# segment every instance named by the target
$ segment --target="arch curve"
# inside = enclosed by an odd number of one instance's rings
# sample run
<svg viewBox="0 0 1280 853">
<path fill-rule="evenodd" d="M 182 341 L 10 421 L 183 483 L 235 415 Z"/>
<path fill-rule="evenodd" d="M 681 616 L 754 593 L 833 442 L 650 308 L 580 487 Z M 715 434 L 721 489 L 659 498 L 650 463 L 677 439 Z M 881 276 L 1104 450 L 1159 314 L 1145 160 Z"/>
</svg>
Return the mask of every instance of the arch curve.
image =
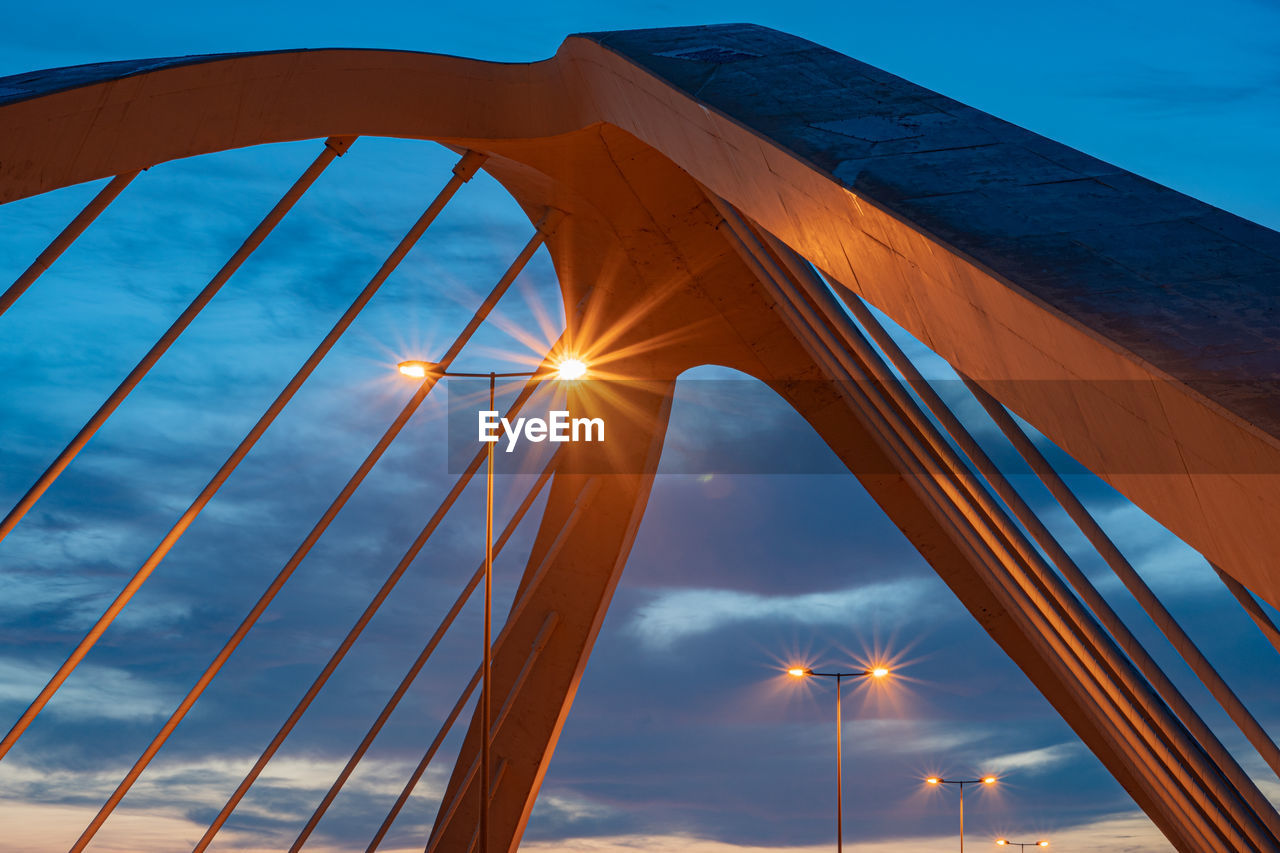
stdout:
<svg viewBox="0 0 1280 853">
<path fill-rule="evenodd" d="M 1280 379 L 1280 368 L 1262 356 L 1223 361 L 1190 351 L 1192 299 L 1175 294 L 1175 328 L 1154 330 L 1121 312 L 1120 300 L 1083 304 L 1071 277 L 1085 260 L 1063 254 L 1075 231 L 1018 235 L 1004 221 L 982 224 L 994 205 L 988 189 L 962 185 L 959 213 L 935 207 L 886 181 L 869 143 L 898 143 L 903 155 L 951 134 L 968 149 L 1038 152 L 1052 173 L 1120 175 L 1118 170 L 801 40 L 757 27 L 728 27 L 570 37 L 551 60 L 506 65 L 405 51 L 312 50 L 115 63 L 22 78 L 0 108 L 0 203 L 189 156 L 258 144 L 351 134 L 426 139 L 487 155 L 485 166 L 537 223 L 549 208 L 565 215 L 546 236 L 565 302 L 569 339 L 608 354 L 611 372 L 650 379 L 658 392 L 622 401 L 643 414 L 630 428 L 627 456 L 602 484 L 582 474 L 556 478 L 533 555 L 555 554 L 545 578 L 529 577 L 532 601 L 497 652 L 497 683 L 522 710 L 520 725 L 499 729 L 493 746 L 508 761 L 496 817 L 507 850 L 517 845 L 644 508 L 676 377 L 689 368 L 716 362 L 768 382 L 809 421 L 977 618 L 1181 850 L 1213 849 L 1219 836 L 1232 849 L 1280 849 L 1280 843 L 1242 795 L 1232 798 L 1208 769 L 1198 778 L 1168 745 L 1186 731 L 1130 683 L 1133 666 L 1093 632 L 1095 625 L 1040 577 L 1019 587 L 999 572 L 1017 561 L 1016 534 L 994 522 L 982 530 L 925 471 L 910 467 L 903 442 L 868 405 L 823 385 L 832 372 L 810 340 L 779 319 L 786 309 L 724 229 L 728 211 L 741 211 L 750 230 L 772 236 L 877 306 L 1147 510 L 1273 604 L 1280 604 L 1280 583 L 1268 559 L 1280 542 L 1280 530 L 1259 521 L 1276 515 L 1280 449 L 1276 394 L 1214 391 L 1204 380 Z M 1125 227 L 1149 227 L 1154 209 L 1236 228 L 1230 251 L 1280 257 L 1278 239 L 1227 223 L 1164 188 L 1128 187 Z M 445 798 L 458 804 L 435 829 L 441 849 L 466 849 L 474 820 L 467 767 L 480 739 L 474 720 Z M 1169 473 L 1158 482 L 1117 473 L 1134 443 L 1146 441 L 1180 459 L 1201 458 L 1207 468 Z M 933 117 L 932 129 L 869 140 L 856 121 L 878 108 Z M 1005 175 L 1033 220 L 1062 206 L 1044 175 Z M 560 547 L 559 536 L 584 500 L 599 517 L 591 530 Z M 799 69 L 828 78 L 834 91 L 807 101 L 793 79 Z M 1228 329 L 1280 343 L 1255 317 L 1232 308 Z M 1082 380 L 1096 396 L 1064 407 L 1051 382 Z M 1078 205 L 1080 231 L 1117 199 L 1101 191 Z M 527 654 L 555 624 L 533 680 L 523 681 Z M 1148 285 L 1109 269 L 1132 294 Z M 1242 478 L 1249 464 L 1265 473 Z"/>
</svg>

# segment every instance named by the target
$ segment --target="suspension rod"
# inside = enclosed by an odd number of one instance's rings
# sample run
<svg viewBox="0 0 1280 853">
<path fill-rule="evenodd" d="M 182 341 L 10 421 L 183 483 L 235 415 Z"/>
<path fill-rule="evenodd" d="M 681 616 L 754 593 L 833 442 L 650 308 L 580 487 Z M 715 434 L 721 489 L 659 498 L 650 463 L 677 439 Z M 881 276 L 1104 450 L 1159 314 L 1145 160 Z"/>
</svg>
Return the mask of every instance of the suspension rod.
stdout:
<svg viewBox="0 0 1280 853">
<path fill-rule="evenodd" d="M 940 437 L 927 419 L 921 419 L 920 425 L 914 430 L 905 424 L 898 426 L 888 426 L 884 437 L 895 442 L 904 440 L 927 440 L 935 456 L 927 469 L 933 472 L 921 484 L 932 489 L 938 473 L 948 470 L 955 481 L 937 505 L 942 511 L 961 510 L 966 517 L 962 522 L 964 526 L 971 526 L 976 522 L 996 525 L 993 531 L 982 536 L 996 535 L 993 544 L 1001 548 L 1013 547 L 1016 557 L 1012 554 L 1013 562 L 1000 560 L 1007 573 L 1025 562 L 1037 571 L 1029 575 L 997 574 L 996 578 L 1001 585 L 1016 580 L 1023 588 L 1021 592 L 1009 591 L 1016 595 L 1029 595 L 1036 608 L 1052 621 L 1054 631 L 1063 632 L 1064 640 L 1072 630 L 1076 632 L 1077 642 L 1088 636 L 1092 646 L 1100 657 L 1093 659 L 1079 658 L 1086 670 L 1076 675 L 1084 679 L 1086 671 L 1092 679 L 1098 677 L 1089 669 L 1100 661 L 1103 667 L 1112 669 L 1112 677 L 1128 673 L 1120 663 L 1107 654 L 1107 650 L 1116 651 L 1097 635 L 1097 626 L 1085 614 L 1069 609 L 1068 604 L 1078 605 L 1066 590 L 1052 591 L 1050 587 L 1057 579 L 1016 529 L 1001 521 L 1003 515 L 990 501 L 990 497 L 976 484 L 967 468 L 954 455 L 952 448 Z M 790 304 L 791 320 L 804 336 L 803 327 L 808 324 L 810 336 L 833 333 L 821 323 L 814 321 L 814 309 L 802 301 L 793 301 L 778 289 L 785 276 L 780 276 L 775 280 L 767 274 L 762 281 L 767 287 L 772 283 L 775 298 L 782 308 Z M 749 266 L 753 266 L 758 275 L 764 273 L 761 262 L 777 269 L 771 257 L 755 260 L 745 241 L 754 237 L 733 211 L 721 201 L 718 206 L 730 227 L 733 239 Z M 823 344 L 814 344 L 820 348 L 824 345 L 829 356 L 836 361 L 829 366 L 837 376 L 843 369 L 839 363 L 848 353 L 833 347 L 834 341 L 828 340 Z M 1113 703 L 1102 680 L 1090 689 L 1095 700 L 1109 706 Z M 924 446 L 909 452 L 912 456 L 923 461 L 932 457 Z M 1072 645 L 1058 650 L 1058 655 L 1071 655 Z M 1108 714 L 1124 714 L 1117 705 Z M 1165 770 L 1181 766 L 1165 762 Z M 1063 622 L 1075 623 L 1075 629 L 1069 629 Z M 802 314 L 809 311 L 809 320 L 802 320 Z M 866 410 L 866 414 L 879 417 L 873 410 Z M 1146 728 L 1148 740 L 1152 737 L 1151 728 Z M 1087 677 L 1080 686 L 1093 683 Z M 865 393 L 862 389 L 855 387 L 849 390 Z M 888 404 L 883 401 L 875 405 L 882 407 Z M 907 398 L 910 408 L 915 405 Z M 1117 726 L 1121 717 L 1115 717 Z M 1149 727 L 1151 721 L 1142 724 Z"/>
<path fill-rule="evenodd" d="M 974 381 L 961 374 L 961 378 L 985 410 L 1094 546 L 1148 615 L 1239 728 L 1276 775 L 1280 777 L 1280 750 L 1248 709 L 1212 665 L 1123 554 L 1004 408 Z"/>
<path fill-rule="evenodd" d="M 29 287 L 61 256 L 101 213 L 142 170 L 137 170 L 121 174 L 111 179 L 64 229 L 58 234 L 32 263 L 0 297 L 0 315 L 4 314 Z"/>
<path fill-rule="evenodd" d="M 299 721 L 363 631 L 461 495 L 482 463 L 489 448 L 485 448 L 473 460 L 458 478 L 437 509 L 412 543 L 394 569 L 384 582 L 311 685 L 215 818 L 206 832 L 193 849 L 193 853 L 203 853 L 215 836 Z"/>
<path fill-rule="evenodd" d="M 346 151 L 355 137 L 335 138 L 327 141 L 321 153 L 255 228 L 231 257 L 118 386 L 0 523 L 0 542 L 5 538 L 59 476 L 179 336 L 200 313 L 221 288 L 265 239 L 285 215 L 334 159 Z M 0 758 L 9 744 L 0 748 Z"/>
<path fill-rule="evenodd" d="M 1241 793 L 1273 832 L 1280 836 L 1280 817 L 1228 751 L 1127 626 L 985 452 L 867 307 L 855 296 L 832 286 L 846 306 L 925 404 L 1022 523 L 1125 651 L 1208 753 L 1218 767 Z M 777 250 L 794 273 L 801 263 L 770 235 L 765 239 Z M 879 378 L 887 383 L 896 380 L 885 372 Z"/>
<path fill-rule="evenodd" d="M 513 707 L 515 698 L 528 678 L 534 664 L 549 640 L 552 631 L 559 620 L 559 614 L 555 611 L 549 611 L 543 622 L 521 669 L 517 675 L 498 714 L 487 731 L 479 734 L 492 741 L 493 733 L 500 729 Z M 438 829 L 450 820 L 461 800 L 462 795 L 477 774 L 480 764 L 480 757 L 476 755 L 458 789 L 458 796 L 449 804 L 449 808 L 437 817 L 434 827 Z M 490 800 L 498 780 L 494 779 L 490 784 L 481 788 L 482 796 Z M 440 838 L 434 831 L 425 848 L 426 853 L 433 853 Z"/>
<path fill-rule="evenodd" d="M 494 771 L 492 777 L 488 790 L 488 798 L 492 799 L 505 775 L 509 763 L 506 758 L 500 758 Z M 472 835 L 467 848 L 468 853 L 476 850 L 477 843 L 480 839 L 480 828 L 478 825 Z"/>
<path fill-rule="evenodd" d="M 1280 630 L 1255 599 L 1250 591 L 1231 576 L 1215 565 L 1211 564 L 1214 570 L 1229 590 L 1254 621 L 1278 652 L 1280 652 Z"/>
<path fill-rule="evenodd" d="M 291 846 L 290 853 L 300 850 L 352 773 L 457 617 L 484 576 L 485 567 L 483 562 L 465 586 L 366 734 Z M 558 453 L 547 464 L 516 510 L 493 546 L 493 555 L 497 557 L 551 477 L 558 457 Z"/>
<path fill-rule="evenodd" d="M 0 759 L 22 734 L 174 546 L 349 327 L 462 184 L 473 175 L 485 158 L 480 154 L 469 151 L 455 167 L 452 178 L 384 262 L 378 271 L 304 363 L 153 551 L 29 706 L 0 745 Z"/>
<path fill-rule="evenodd" d="M 310 532 L 220 651 L 148 746 L 72 848 L 70 853 L 80 853 L 215 676 L 346 503 L 438 381 L 439 375 L 433 372 L 427 376 Z M 529 242 L 439 362 L 442 370 L 447 368 L 545 238 L 540 230 Z M 528 384 L 520 397 L 527 398 L 533 388 Z"/>
<path fill-rule="evenodd" d="M 482 673 L 481 667 L 477 667 L 470 681 L 445 719 L 429 747 L 409 778 L 403 789 L 366 849 L 366 853 L 375 853 L 387 833 L 414 790 L 463 709 L 466 703 L 479 684 Z"/>
<path fill-rule="evenodd" d="M 554 559 L 559 553 L 599 486 L 599 479 L 592 479 L 582 490 L 560 532 L 552 543 L 534 571 L 529 572 L 527 568 L 520 589 L 494 645 L 500 645 L 508 633 L 511 625 L 518 621 L 531 598 L 531 590 L 545 575 Z M 454 721 L 466 698 L 478 683 L 483 669 L 477 669 L 476 674 L 466 692 L 458 701 L 452 713 L 425 756 L 407 782 L 405 787 L 367 848 L 366 853 L 373 853 L 381 842 L 420 779 L 436 750 Z M 516 689 L 512 689 L 499 715 L 498 723 L 491 727 L 491 731 L 503 721 Z M 524 683 L 521 676 L 517 683 Z"/>
<path fill-rule="evenodd" d="M 1107 691 L 1113 689 L 1089 667 L 1097 667 L 1084 654 L 1046 634 L 1050 629 L 1042 614 L 1032 611 L 1037 603 L 1004 575 L 1009 571 L 999 556 L 965 528 L 952 511 L 947 511 L 944 526 L 951 530 L 962 552 L 966 554 L 1015 622 L 1020 623 L 1029 643 L 1068 680 L 1066 685 L 1082 704 L 1094 708 L 1099 732 L 1112 749 L 1136 771 L 1136 785 L 1145 789 L 1191 849 L 1202 851 L 1226 850 L 1229 843 L 1237 851 L 1275 850 L 1274 845 L 1254 846 L 1240 838 L 1232 826 L 1224 832 L 1215 831 L 1207 810 L 1199 806 L 1181 778 L 1168 774 L 1171 759 L 1168 750 L 1159 751 L 1135 738 L 1132 725 L 1124 722 L 1129 712 Z M 923 467 L 908 467 L 914 477 L 928 476 Z"/>
<path fill-rule="evenodd" d="M 1018 531 L 999 522 L 1002 514 L 997 506 L 992 504 L 988 495 L 974 485 L 965 486 L 970 495 L 969 500 L 977 499 L 979 511 L 988 519 L 996 520 L 1001 537 L 1018 552 L 1020 569 L 1031 568 L 1035 572 L 1018 581 L 1035 605 L 1046 613 L 1045 602 L 1049 602 L 1058 613 L 1053 618 L 1074 623 L 1076 632 L 1083 631 L 1113 678 L 1117 677 L 1128 687 L 1131 699 L 1137 701 L 1146 714 L 1142 724 L 1148 733 L 1146 737 L 1159 736 L 1159 742 L 1152 742 L 1163 750 L 1174 744 L 1174 730 L 1157 723 L 1158 706 L 1152 705 L 1149 687 L 1144 683 L 1135 681 L 1131 670 L 1125 668 L 1123 659 L 1114 657 L 1116 651 L 1087 616 L 1072 609 L 1069 605 L 1079 606 L 1066 590 L 1060 587 L 1060 582 L 1034 550 L 1029 547 Z M 915 430 L 906 434 L 913 438 L 925 438 L 939 458 L 947 460 L 946 467 L 963 482 L 969 482 L 973 477 L 957 456 L 953 460 L 954 452 L 936 432 L 932 425 L 918 411 L 914 404 L 894 383 L 885 388 L 893 396 L 900 397 L 899 409 L 908 414 Z M 845 338 L 845 343 L 858 351 L 864 362 L 878 360 L 873 351 L 866 346 L 865 339 L 858 340 L 856 336 Z M 804 302 L 801 296 L 791 301 L 796 310 L 810 312 L 809 324 L 821 335 L 822 323 L 815 319 L 815 308 Z M 1192 760 L 1203 762 L 1204 755 L 1196 756 L 1186 750 L 1194 750 L 1194 745 L 1184 744 L 1180 738 L 1177 743 L 1183 753 L 1193 755 Z M 1206 776 L 1205 769 L 1200 762 L 1201 782 L 1207 779 L 1217 781 L 1217 775 L 1210 770 Z M 835 309 L 834 317 L 842 317 L 843 313 L 832 303 L 825 306 L 828 310 Z M 832 348 L 833 340 L 827 340 L 828 349 L 834 354 L 838 351 Z M 815 294 L 819 300 L 824 293 L 830 303 L 830 294 L 823 289 L 823 294 Z M 1206 810 L 1204 814 L 1221 816 L 1219 812 Z M 772 264 L 772 259 L 763 256 L 760 260 Z M 789 281 L 784 276 L 778 281 Z M 1007 568 L 1011 570 L 1014 564 L 1008 564 Z M 1003 577 L 998 576 L 1001 583 L 1005 582 Z M 1235 829 L 1224 825 L 1230 832 Z M 1059 631 L 1068 630 L 1058 626 Z M 1195 789 L 1188 788 L 1188 794 Z"/>
</svg>

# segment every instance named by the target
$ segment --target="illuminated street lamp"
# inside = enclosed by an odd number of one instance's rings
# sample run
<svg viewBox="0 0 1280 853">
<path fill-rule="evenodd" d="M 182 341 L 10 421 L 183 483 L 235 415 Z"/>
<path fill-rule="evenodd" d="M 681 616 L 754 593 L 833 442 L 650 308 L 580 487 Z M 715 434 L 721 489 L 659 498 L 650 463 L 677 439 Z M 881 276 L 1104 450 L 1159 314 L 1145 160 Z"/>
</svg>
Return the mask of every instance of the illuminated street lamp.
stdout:
<svg viewBox="0 0 1280 853">
<path fill-rule="evenodd" d="M 437 363 L 418 360 L 409 360 L 400 362 L 397 367 L 400 374 L 413 378 L 424 378 L 430 375 L 443 377 L 492 378 L 530 377 L 544 375 L 552 375 L 557 379 L 563 381 L 571 381 L 584 378 L 589 370 L 587 364 L 578 358 L 565 358 L 557 363 L 554 370 L 548 374 L 538 371 L 495 373 L 472 373 L 441 370 Z"/>
<path fill-rule="evenodd" d="M 496 442 L 487 442 L 486 467 L 486 507 L 483 608 L 483 646 L 480 711 L 481 709 L 481 756 L 479 853 L 488 853 L 488 827 L 490 779 L 490 758 L 491 696 L 490 686 L 491 666 L 491 639 L 494 487 L 494 447 Z M 571 381 L 584 378 L 588 371 L 587 365 L 578 358 L 566 358 L 559 361 L 552 372 L 540 371 L 472 373 L 448 371 L 436 363 L 419 360 L 402 361 L 397 365 L 400 375 L 422 380 L 428 377 L 485 378 L 489 379 L 489 410 L 495 410 L 495 388 L 497 378 L 531 377 L 549 375 L 563 381 Z"/>
<path fill-rule="evenodd" d="M 859 677 L 883 678 L 889 675 L 889 668 L 879 667 L 851 673 L 830 673 L 816 672 L 806 667 L 792 667 L 787 670 L 788 675 L 799 678 L 814 676 L 823 677 L 832 677 L 836 679 L 836 759 L 837 769 L 836 788 L 837 810 L 837 853 L 842 853 L 842 738 L 841 679 Z"/>
<path fill-rule="evenodd" d="M 1002 838 L 998 838 L 994 843 L 998 846 L 1017 846 L 1024 851 L 1026 847 L 1046 847 L 1050 846 L 1049 841 L 1044 839 L 1034 842 L 1017 842 Z"/>
<path fill-rule="evenodd" d="M 992 775 L 987 775 L 979 779 L 973 780 L 947 780 L 935 776 L 926 778 L 925 783 L 936 786 L 952 784 L 959 786 L 960 853 L 963 853 L 964 835 L 964 821 L 963 798 L 964 786 L 968 784 L 994 785 L 998 779 Z M 1043 845 L 1047 847 L 1047 842 Z"/>
</svg>

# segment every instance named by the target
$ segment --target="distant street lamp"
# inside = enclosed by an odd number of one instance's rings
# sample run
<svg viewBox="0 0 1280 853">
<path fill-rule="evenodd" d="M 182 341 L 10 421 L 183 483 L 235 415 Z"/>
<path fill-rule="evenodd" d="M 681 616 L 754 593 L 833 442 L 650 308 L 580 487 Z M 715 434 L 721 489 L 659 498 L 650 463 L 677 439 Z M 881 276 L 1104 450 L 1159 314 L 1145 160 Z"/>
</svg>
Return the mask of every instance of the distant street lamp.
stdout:
<svg viewBox="0 0 1280 853">
<path fill-rule="evenodd" d="M 963 853 L 964 837 L 964 824 L 963 793 L 965 784 L 975 784 L 992 785 L 997 782 L 997 778 L 991 775 L 987 775 L 979 779 L 973 780 L 948 780 L 937 777 L 929 777 L 925 779 L 926 783 L 935 786 L 953 784 L 959 786 L 960 853 Z M 1046 842 L 1043 846 L 1048 846 Z"/>
<path fill-rule="evenodd" d="M 830 673 L 816 672 L 806 667 L 792 667 L 787 670 L 788 675 L 798 678 L 804 678 L 812 676 L 825 677 L 832 677 L 836 679 L 836 759 L 837 769 L 836 788 L 837 810 L 837 853 L 842 853 L 842 732 L 841 679 L 846 678 L 864 677 L 883 678 L 889 675 L 889 669 L 881 667 L 850 673 Z"/>
<path fill-rule="evenodd" d="M 481 714 L 480 736 L 481 746 L 480 815 L 478 853 L 488 853 L 490 766 L 491 688 L 491 633 L 494 494 L 494 447 L 496 442 L 488 442 L 486 458 L 486 510 L 483 606 L 483 642 L 480 710 Z M 531 377 L 549 375 L 565 382 L 584 378 L 588 370 L 587 365 L 578 358 L 566 358 L 558 362 L 554 371 L 496 372 L 481 373 L 455 372 L 441 369 L 439 364 L 418 360 L 403 361 L 398 364 L 398 372 L 406 377 L 424 379 L 428 376 L 464 378 L 489 378 L 489 410 L 495 410 L 495 390 L 497 378 Z"/>
<path fill-rule="evenodd" d="M 1024 851 L 1027 846 L 1035 847 L 1050 847 L 1049 840 L 1041 840 L 1034 842 L 1015 842 L 1004 838 L 1000 838 L 995 841 L 996 846 L 1017 846 Z"/>
</svg>

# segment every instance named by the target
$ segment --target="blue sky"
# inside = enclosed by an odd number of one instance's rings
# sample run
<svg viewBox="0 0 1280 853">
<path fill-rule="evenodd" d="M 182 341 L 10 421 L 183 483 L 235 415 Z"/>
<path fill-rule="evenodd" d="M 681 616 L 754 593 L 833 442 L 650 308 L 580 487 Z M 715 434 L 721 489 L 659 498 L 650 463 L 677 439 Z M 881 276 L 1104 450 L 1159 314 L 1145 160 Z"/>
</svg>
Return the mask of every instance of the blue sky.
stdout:
<svg viewBox="0 0 1280 853">
<path fill-rule="evenodd" d="M 882 652 L 900 662 L 904 677 L 893 692 L 849 693 L 845 834 L 870 850 L 931 850 L 954 829 L 954 798 L 920 789 L 920 776 L 1001 771 L 1005 781 L 965 810 L 975 850 L 999 834 L 1054 837 L 1056 849 L 1168 850 L 1146 819 L 849 476 L 661 476 L 529 828 L 527 848 L 547 851 L 827 849 L 831 836 L 831 692 L 780 683 L 777 665 L 799 655 L 833 667 Z M 274 48 L 340 46 L 412 49 L 515 62 L 548 57 L 568 32 L 749 20 L 807 37 L 1273 228 L 1279 227 L 1280 3 L 1237 0 L 1220 4 L 887 4 L 797 7 L 793 4 L 301 4 L 22 4 L 0 34 L 0 74 L 104 60 Z M 500 187 L 481 175 L 464 190 L 0 769 L 0 820 L 12 850 L 64 849 L 409 396 L 387 370 L 398 358 L 438 354 L 532 231 Z M 0 549 L 0 712 L 14 718 L 348 303 L 447 176 L 454 157 L 430 143 L 364 139 L 330 169 Z M 12 504 L 320 148 L 306 141 L 162 165 L 144 174 L 0 323 L 0 503 Z M 433 400 L 419 414 L 101 835 L 96 849 L 167 850 L 197 837 L 452 481 L 437 447 L 445 408 Z M 215 850 L 285 848 L 475 563 L 481 493 L 470 490 L 230 824 Z M 1280 729 L 1279 664 L 1200 559 L 1102 483 L 1072 480 L 1129 556 L 1272 731 Z M 315 850 L 363 846 L 470 673 L 477 617 L 469 609 L 316 835 Z M 1274 798 L 1280 785 L 1229 731 L 1167 647 L 1042 493 L 1018 481 L 1116 606 Z M 540 253 L 462 361 L 485 370 L 502 353 L 528 351 L 509 330 L 538 328 L 539 315 L 560 316 L 550 262 Z M 0 208 L 0 278 L 16 276 L 97 188 L 83 185 Z M 384 849 L 419 849 L 448 765 L 432 770 Z M 771 426 L 756 445 L 802 435 L 782 403 L 762 392 L 751 399 Z M 498 565 L 499 595 L 509 598 L 533 529 L 526 523 Z M 673 437 L 706 425 L 695 386 L 676 400 Z M 509 478 L 503 518 L 529 483 Z M 931 376 L 946 368 L 914 348 Z"/>
</svg>

